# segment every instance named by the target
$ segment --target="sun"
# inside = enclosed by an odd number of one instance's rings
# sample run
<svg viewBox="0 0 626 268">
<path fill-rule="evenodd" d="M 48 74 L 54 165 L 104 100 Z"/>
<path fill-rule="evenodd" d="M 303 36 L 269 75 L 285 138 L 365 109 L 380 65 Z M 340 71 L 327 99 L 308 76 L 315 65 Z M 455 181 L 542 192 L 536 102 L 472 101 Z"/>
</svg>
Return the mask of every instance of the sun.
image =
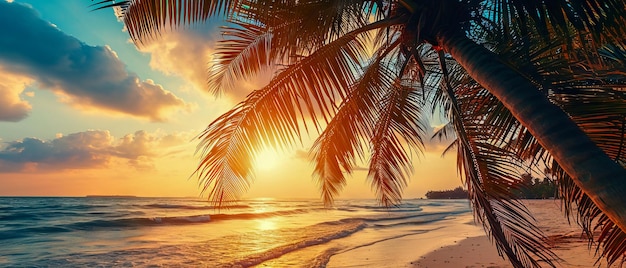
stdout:
<svg viewBox="0 0 626 268">
<path fill-rule="evenodd" d="M 256 169 L 260 171 L 268 171 L 276 169 L 281 163 L 281 155 L 274 150 L 270 148 L 271 149 L 265 149 L 261 151 L 256 155 L 255 164 Z"/>
</svg>

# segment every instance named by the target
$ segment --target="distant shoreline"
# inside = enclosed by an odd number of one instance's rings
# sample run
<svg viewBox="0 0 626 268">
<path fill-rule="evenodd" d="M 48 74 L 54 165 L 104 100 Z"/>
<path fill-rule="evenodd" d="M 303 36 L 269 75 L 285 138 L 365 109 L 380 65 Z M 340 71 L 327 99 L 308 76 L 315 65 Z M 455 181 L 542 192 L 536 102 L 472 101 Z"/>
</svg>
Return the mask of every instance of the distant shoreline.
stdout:
<svg viewBox="0 0 626 268">
<path fill-rule="evenodd" d="M 87 195 L 84 197 L 89 198 L 137 198 L 137 196 L 131 195 Z"/>
</svg>

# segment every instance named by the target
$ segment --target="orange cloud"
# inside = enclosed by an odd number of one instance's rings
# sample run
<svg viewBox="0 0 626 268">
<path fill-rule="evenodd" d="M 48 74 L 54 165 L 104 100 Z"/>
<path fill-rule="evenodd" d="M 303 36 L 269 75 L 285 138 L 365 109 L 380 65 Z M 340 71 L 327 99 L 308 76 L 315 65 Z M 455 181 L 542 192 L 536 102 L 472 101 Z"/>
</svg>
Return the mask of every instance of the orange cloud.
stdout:
<svg viewBox="0 0 626 268">
<path fill-rule="evenodd" d="M 178 29 L 171 31 L 167 31 L 159 36 L 158 40 L 139 47 L 140 52 L 151 53 L 150 67 L 166 74 L 179 76 L 192 85 L 196 90 L 203 91 L 207 91 L 208 75 L 208 69 L 215 53 L 215 43 L 221 38 L 217 23 L 208 23 L 205 25 L 198 25 L 191 29 Z M 236 102 L 240 101 L 245 97 L 253 90 L 260 88 L 269 82 L 269 79 L 272 75 L 272 71 L 268 71 L 246 80 L 237 81 L 233 88 L 224 92 L 227 97 Z"/>
<path fill-rule="evenodd" d="M 139 51 L 151 54 L 150 67 L 169 75 L 176 75 L 181 77 L 192 84 L 197 89 L 202 90 L 206 88 L 207 78 L 207 64 L 211 61 L 212 57 L 214 43 L 217 38 L 215 34 L 216 29 L 190 30 L 180 29 L 164 33 L 160 36 L 158 41 L 154 41 L 140 47 Z"/>
<path fill-rule="evenodd" d="M 74 133 L 67 135 L 58 134 L 54 140 L 43 140 L 35 138 L 27 138 L 16 141 L 6 142 L 4 146 L 0 148 L 0 173 L 37 172 L 74 169 L 81 169 L 104 168 L 109 167 L 112 162 L 125 161 L 129 165 L 139 169 L 150 169 L 154 159 L 178 151 L 177 146 L 189 144 L 183 141 L 187 134 L 152 134 L 141 130 L 118 139 L 114 138 L 109 131 L 99 130 L 89 130 L 89 131 Z"/>
<path fill-rule="evenodd" d="M 0 69 L 0 121 L 16 122 L 26 118 L 31 110 L 31 105 L 25 100 L 21 99 L 20 95 L 25 89 L 27 84 L 31 83 L 32 79 L 22 76 L 11 74 L 1 68 Z M 26 97 L 30 95 L 25 92 Z"/>
</svg>

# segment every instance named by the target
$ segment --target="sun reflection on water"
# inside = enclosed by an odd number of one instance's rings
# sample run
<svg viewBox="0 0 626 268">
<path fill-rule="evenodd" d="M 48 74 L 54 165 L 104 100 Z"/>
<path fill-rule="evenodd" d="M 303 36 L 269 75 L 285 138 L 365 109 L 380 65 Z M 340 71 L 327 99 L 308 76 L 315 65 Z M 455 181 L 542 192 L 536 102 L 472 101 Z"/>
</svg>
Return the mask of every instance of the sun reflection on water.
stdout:
<svg viewBox="0 0 626 268">
<path fill-rule="evenodd" d="M 273 230 L 278 229 L 278 225 L 275 219 L 258 219 L 260 220 L 256 220 L 257 224 L 257 228 L 260 230 Z"/>
</svg>

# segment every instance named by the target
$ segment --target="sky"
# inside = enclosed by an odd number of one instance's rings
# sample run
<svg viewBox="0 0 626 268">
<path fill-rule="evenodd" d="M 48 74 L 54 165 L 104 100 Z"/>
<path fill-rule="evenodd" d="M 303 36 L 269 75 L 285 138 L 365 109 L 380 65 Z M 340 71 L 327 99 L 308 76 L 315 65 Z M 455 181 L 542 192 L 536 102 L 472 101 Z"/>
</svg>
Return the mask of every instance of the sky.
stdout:
<svg viewBox="0 0 626 268">
<path fill-rule="evenodd" d="M 251 91 L 264 85 L 268 81 L 259 77 L 237 82 L 235 89 L 217 98 L 207 91 L 207 70 L 216 41 L 220 39 L 219 21 L 213 21 L 174 31 L 165 32 L 160 38 L 138 47 L 130 41 L 128 34 L 112 9 L 91 11 L 91 1 L 0 0 L 0 126 L 0 196 L 69 196 L 102 195 L 169 196 L 202 197 L 197 178 L 192 176 L 200 158 L 195 152 L 198 141 L 194 138 L 214 119 L 231 108 Z M 282 150 L 264 149 L 257 161 L 254 183 L 243 198 L 319 198 L 318 186 L 311 176 L 313 168 L 307 153 L 317 133 L 310 133 L 301 145 Z M 461 185 L 455 166 L 456 157 L 452 154 L 441 157 L 445 145 L 428 141 L 425 153 L 415 157 L 415 173 L 404 193 L 404 198 L 420 198 L 429 190 L 451 189 Z M 375 198 L 366 177 L 367 171 L 359 170 L 354 172 L 340 198 Z"/>
</svg>

